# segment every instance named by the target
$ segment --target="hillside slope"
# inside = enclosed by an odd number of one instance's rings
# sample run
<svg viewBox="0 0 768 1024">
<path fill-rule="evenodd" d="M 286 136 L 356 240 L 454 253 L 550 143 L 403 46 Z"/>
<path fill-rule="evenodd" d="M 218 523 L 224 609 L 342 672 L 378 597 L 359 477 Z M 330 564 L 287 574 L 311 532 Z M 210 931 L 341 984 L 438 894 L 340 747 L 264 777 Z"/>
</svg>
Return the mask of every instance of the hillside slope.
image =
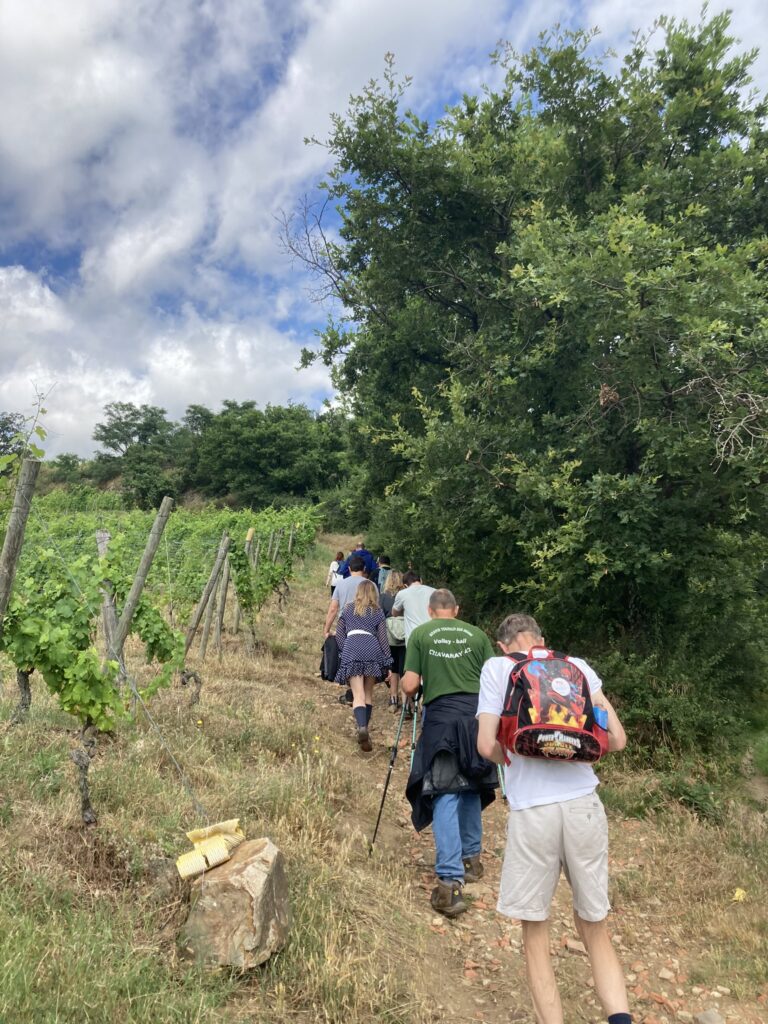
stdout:
<svg viewBox="0 0 768 1024">
<path fill-rule="evenodd" d="M 68 752 L 75 741 L 71 720 L 57 712 L 33 677 L 34 705 L 27 723 L 11 727 L 12 692 L 0 704 L 0 1020 L 34 1024 L 122 1021 L 151 1024 L 183 1022 L 402 1022 L 439 1021 L 534 1024 L 525 989 L 519 925 L 500 918 L 493 910 L 507 813 L 499 800 L 485 815 L 487 881 L 467 889 L 475 897 L 471 911 L 451 924 L 429 909 L 433 857 L 431 835 L 415 836 L 402 794 L 407 773 L 407 747 L 398 756 L 377 848 L 369 859 L 367 849 L 381 794 L 396 723 L 380 687 L 372 725 L 373 754 L 359 753 L 349 712 L 338 704 L 339 689 L 316 676 L 327 592 L 322 585 L 331 547 L 349 547 L 349 538 L 330 537 L 304 567 L 284 608 L 269 607 L 258 627 L 265 648 L 251 658 L 229 637 L 220 660 L 212 653 L 204 663 L 202 703 L 192 708 L 182 688 L 159 694 L 151 708 L 158 730 L 143 721 L 102 742 L 92 773 L 98 827 L 81 829 Z M 636 1019 L 651 1024 L 691 1019 L 703 1008 L 716 1006 L 727 1020 L 758 1024 L 768 1021 L 768 922 L 762 898 L 768 874 L 764 854 L 766 815 L 734 804 L 718 830 L 673 807 L 649 820 L 631 820 L 617 813 L 653 786 L 653 780 L 608 764 L 603 771 L 612 821 L 614 932 L 630 981 Z M 191 793 L 213 821 L 239 815 L 249 837 L 268 833 L 286 853 L 295 917 L 291 941 L 285 951 L 253 975 L 203 974 L 177 961 L 173 939 L 184 910 L 184 890 L 174 882 L 171 858 L 186 848 L 183 832 L 203 822 L 193 809 Z M 554 910 L 552 936 L 569 1022 L 601 1022 L 562 887 Z M 747 892 L 745 902 L 731 902 L 737 887 Z M 181 780 L 171 754 L 185 770 Z"/>
</svg>

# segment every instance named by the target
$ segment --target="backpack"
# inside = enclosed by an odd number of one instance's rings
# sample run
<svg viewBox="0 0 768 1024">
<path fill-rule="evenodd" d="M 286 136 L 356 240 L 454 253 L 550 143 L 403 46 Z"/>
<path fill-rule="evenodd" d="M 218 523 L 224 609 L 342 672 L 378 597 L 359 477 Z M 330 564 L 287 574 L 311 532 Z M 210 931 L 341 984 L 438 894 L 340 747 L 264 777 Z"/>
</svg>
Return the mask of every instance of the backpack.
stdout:
<svg viewBox="0 0 768 1024">
<path fill-rule="evenodd" d="M 322 655 L 320 667 L 320 674 L 322 679 L 328 681 L 334 681 L 339 668 L 339 654 L 338 647 L 335 636 L 331 635 L 325 639 L 322 649 Z"/>
<path fill-rule="evenodd" d="M 402 646 L 405 642 L 405 621 L 403 616 L 389 616 L 386 620 L 386 627 L 388 639 L 390 646 Z"/>
<path fill-rule="evenodd" d="M 508 764 L 510 753 L 528 757 L 575 762 L 596 762 L 608 751 L 608 729 L 597 723 L 588 681 L 581 669 L 564 655 L 544 648 L 532 648 L 527 655 L 517 654 L 509 656 L 514 665 L 511 670 L 499 726 L 499 741 L 505 749 Z"/>
<path fill-rule="evenodd" d="M 381 566 L 378 570 L 378 576 L 377 583 L 381 593 L 386 585 L 386 581 L 392 570 L 389 566 Z"/>
</svg>

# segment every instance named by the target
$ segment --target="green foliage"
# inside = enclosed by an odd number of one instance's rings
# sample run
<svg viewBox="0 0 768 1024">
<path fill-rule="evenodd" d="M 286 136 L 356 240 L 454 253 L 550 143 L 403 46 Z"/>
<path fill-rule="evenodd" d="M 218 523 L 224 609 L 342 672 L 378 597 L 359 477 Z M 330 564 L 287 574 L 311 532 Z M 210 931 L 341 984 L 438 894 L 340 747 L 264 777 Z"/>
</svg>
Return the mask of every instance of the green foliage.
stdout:
<svg viewBox="0 0 768 1024">
<path fill-rule="evenodd" d="M 55 550 L 41 549 L 28 567 L 28 574 L 17 577 L 16 588 L 7 613 L 0 645 L 18 669 L 38 671 L 51 691 L 56 694 L 63 710 L 77 717 L 85 725 L 93 725 L 102 730 L 111 730 L 123 711 L 116 686 L 117 664 L 109 661 L 102 667 L 101 659 L 92 645 L 93 610 L 99 607 L 100 598 L 98 584 L 86 557 L 76 559 L 63 569 Z"/>
<path fill-rule="evenodd" d="M 164 410 L 130 403 L 111 403 L 105 407 L 106 419 L 95 428 L 94 436 L 107 450 L 98 453 L 92 462 L 73 467 L 70 457 L 62 456 L 48 474 L 51 481 L 74 483 L 89 479 L 101 485 L 118 478 L 127 505 L 146 509 L 156 507 L 166 493 L 177 498 L 190 491 L 233 505 L 260 508 L 275 504 L 298 503 L 317 496 L 321 489 L 340 485 L 346 474 L 345 460 L 348 432 L 347 418 L 335 410 L 317 414 L 302 405 L 256 407 L 255 403 L 226 401 L 220 414 L 198 405 L 190 405 L 180 424 L 166 420 Z"/>
<path fill-rule="evenodd" d="M 118 664 L 103 660 L 95 646 L 102 582 L 110 580 L 119 610 L 125 603 L 154 514 L 113 510 L 107 500 L 99 512 L 75 512 L 60 504 L 68 495 L 58 490 L 36 501 L 0 645 L 18 669 L 38 671 L 65 711 L 77 717 L 84 724 L 110 731 L 128 713 L 124 696 L 118 689 Z M 176 510 L 171 518 L 130 627 L 142 642 L 146 661 L 156 668 L 151 680 L 141 692 L 148 699 L 184 665 L 184 634 L 167 620 L 170 610 L 177 621 L 185 621 L 199 599 L 211 568 L 222 533 L 226 530 L 232 538 L 230 557 L 238 599 L 247 623 L 253 628 L 255 617 L 269 596 L 292 576 L 295 560 L 305 555 L 314 540 L 320 517 L 318 510 L 308 506 L 259 513 L 210 510 L 195 512 Z M 98 559 L 95 537 L 98 528 L 107 528 L 112 536 L 104 559 Z M 255 566 L 244 555 L 244 541 L 249 528 L 254 532 L 254 549 L 261 553 Z"/>
<path fill-rule="evenodd" d="M 132 403 L 120 402 L 110 402 L 105 407 L 105 422 L 96 425 L 92 437 L 110 451 L 118 455 L 124 455 L 137 445 L 146 446 L 168 436 L 172 430 L 172 426 L 166 418 L 164 409 L 157 407 L 145 405 L 138 407 Z"/>
<path fill-rule="evenodd" d="M 496 57 L 506 78 L 498 90 L 464 98 L 435 126 L 402 109 L 405 90 L 388 64 L 383 84 L 371 83 L 334 122 L 327 146 L 336 163 L 323 186 L 342 217 L 337 241 L 311 240 L 303 255 L 329 270 L 328 282 L 345 305 L 349 319 L 327 327 L 319 350 L 357 420 L 356 462 L 365 469 L 369 539 L 402 563 L 411 558 L 431 581 L 451 584 L 468 613 L 489 620 L 515 607 L 534 612 L 553 641 L 596 660 L 634 730 L 632 738 L 654 746 L 732 754 L 766 701 L 766 603 L 761 578 L 768 556 L 765 486 L 768 476 L 768 326 L 766 214 L 768 210 L 768 139 L 764 105 L 746 94 L 751 55 L 733 55 L 726 14 L 694 26 L 663 19 L 660 45 L 641 37 L 619 63 L 596 56 L 591 33 L 555 33 L 524 56 L 505 50 Z"/>
<path fill-rule="evenodd" d="M 754 749 L 754 762 L 757 769 L 762 775 L 768 778 L 768 734 L 764 733 L 756 741 Z"/>
</svg>

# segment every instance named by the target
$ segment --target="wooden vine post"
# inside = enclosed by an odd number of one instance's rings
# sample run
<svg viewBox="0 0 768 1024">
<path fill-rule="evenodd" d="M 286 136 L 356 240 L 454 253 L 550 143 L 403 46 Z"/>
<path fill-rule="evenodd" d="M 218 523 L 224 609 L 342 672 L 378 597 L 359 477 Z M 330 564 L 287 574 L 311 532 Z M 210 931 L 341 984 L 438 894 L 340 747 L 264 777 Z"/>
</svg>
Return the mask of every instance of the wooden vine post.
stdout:
<svg viewBox="0 0 768 1024">
<path fill-rule="evenodd" d="M 118 619 L 114 601 L 114 595 L 111 583 L 105 580 L 102 584 L 102 609 L 108 658 L 118 662 L 120 669 L 120 681 L 126 678 L 124 663 L 123 649 L 137 607 L 174 502 L 171 497 L 165 496 L 162 501 L 149 535 L 138 568 L 121 614 Z M 76 767 L 81 798 L 81 813 L 83 822 L 87 825 L 95 824 L 97 820 L 90 798 L 88 772 L 97 747 L 97 733 L 91 724 L 86 723 L 81 734 L 81 746 L 71 752 L 70 756 Z M 98 531 L 97 542 L 100 557 L 105 556 L 110 537 L 107 531 Z"/>
<path fill-rule="evenodd" d="M 187 632 L 185 643 L 185 658 L 190 649 L 208 603 L 215 586 L 225 558 L 228 552 L 230 540 L 226 530 L 222 536 L 214 564 L 200 600 L 193 613 Z"/>
<path fill-rule="evenodd" d="M 114 592 L 111 581 L 104 579 L 101 586 L 102 600 L 102 620 L 107 654 L 115 649 L 115 639 L 118 622 Z M 111 536 L 108 530 L 101 529 L 96 532 L 97 549 L 100 558 L 106 557 Z"/>
<path fill-rule="evenodd" d="M 244 549 L 246 557 L 246 561 L 248 568 L 252 567 L 252 559 L 253 539 L 255 530 L 252 526 L 247 533 Z M 233 632 L 236 636 L 239 632 L 241 613 L 240 604 L 236 597 L 236 603 L 234 617 Z"/>
<path fill-rule="evenodd" d="M 41 463 L 37 460 L 23 459 L 19 474 L 0 559 L 0 637 L 2 637 L 3 621 L 13 587 L 18 560 L 21 552 L 27 520 L 37 477 Z"/>
<path fill-rule="evenodd" d="M 227 598 L 230 578 L 230 565 L 228 556 L 225 560 L 222 576 L 221 587 L 219 595 L 219 603 L 215 634 L 215 644 L 220 660 L 222 655 L 222 639 L 224 619 Z"/>
<path fill-rule="evenodd" d="M 216 578 L 213 589 L 208 599 L 200 648 L 200 655 L 201 661 L 205 659 L 213 616 L 215 609 L 218 591 L 219 583 L 221 579 L 222 569 L 221 567 Z"/>
<path fill-rule="evenodd" d="M 165 496 L 159 509 L 146 544 L 138 569 L 115 630 L 113 648 L 121 658 L 124 644 L 130 630 L 131 622 L 142 593 L 153 561 L 174 502 L 173 498 Z"/>
</svg>

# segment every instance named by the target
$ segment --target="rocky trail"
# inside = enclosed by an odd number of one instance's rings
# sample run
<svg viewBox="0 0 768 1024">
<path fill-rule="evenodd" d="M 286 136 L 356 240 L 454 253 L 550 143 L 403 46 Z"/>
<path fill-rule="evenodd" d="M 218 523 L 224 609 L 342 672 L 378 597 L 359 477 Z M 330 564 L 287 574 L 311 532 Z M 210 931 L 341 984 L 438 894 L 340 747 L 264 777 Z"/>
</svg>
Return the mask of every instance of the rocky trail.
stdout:
<svg viewBox="0 0 768 1024">
<path fill-rule="evenodd" d="M 697 865 L 696 843 L 683 829 L 677 838 L 657 820 L 624 819 L 609 811 L 611 826 L 612 935 L 627 976 L 632 1014 L 637 1024 L 768 1024 L 768 974 L 753 998 L 744 999 L 731 981 L 726 959 L 712 956 L 711 943 L 723 943 L 723 928 L 739 943 L 739 916 L 746 906 L 735 899 L 729 878 L 710 878 L 700 864 L 711 861 L 712 851 L 702 851 Z M 415 834 L 404 794 L 411 740 L 410 729 L 403 731 L 374 857 L 398 868 L 411 896 L 413 911 L 427 926 L 426 962 L 413 974 L 428 988 L 437 1021 L 535 1024 L 526 989 L 519 923 L 503 918 L 495 909 L 508 813 L 500 797 L 483 815 L 485 878 L 465 890 L 472 908 L 452 922 L 434 913 L 429 905 L 434 859 L 431 831 Z M 358 750 L 351 713 L 337 701 L 342 689 L 320 679 L 317 669 L 328 590 L 307 583 L 302 603 L 307 613 L 301 646 L 309 671 L 296 682 L 303 698 L 315 702 L 322 741 L 369 789 L 354 821 L 345 816 L 343 827 L 371 837 L 398 720 L 387 706 L 387 687 L 377 687 L 371 730 L 374 751 L 366 755 Z M 551 917 L 551 941 L 567 1022 L 603 1022 L 584 948 L 578 939 L 571 914 L 570 890 L 562 878 Z M 709 920 L 714 913 L 720 930 L 713 937 Z M 334 537 L 328 541 L 334 548 L 349 539 Z M 759 899 L 760 894 L 751 892 L 744 899 Z M 721 890 L 709 895 L 714 882 Z M 717 874 L 717 856 L 711 869 Z"/>
</svg>

